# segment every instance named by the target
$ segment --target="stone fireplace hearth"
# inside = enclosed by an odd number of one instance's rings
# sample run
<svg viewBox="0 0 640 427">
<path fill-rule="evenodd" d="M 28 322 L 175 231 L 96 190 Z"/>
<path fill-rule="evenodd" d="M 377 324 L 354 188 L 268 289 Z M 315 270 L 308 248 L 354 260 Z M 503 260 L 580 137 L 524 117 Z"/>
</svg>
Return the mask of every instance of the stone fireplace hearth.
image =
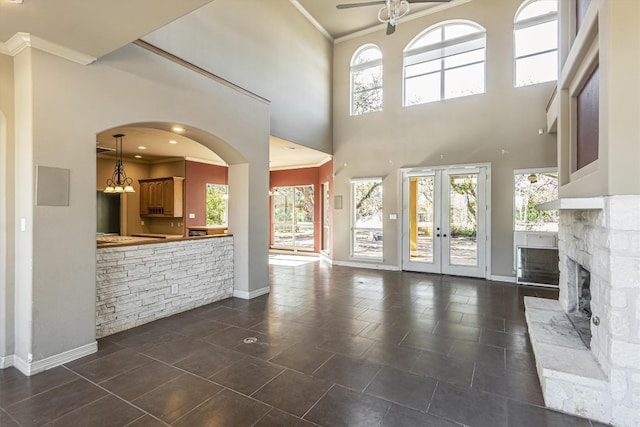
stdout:
<svg viewBox="0 0 640 427">
<path fill-rule="evenodd" d="M 525 297 L 526 317 L 546 406 L 618 426 L 640 426 L 640 196 L 613 196 L 600 198 L 602 209 L 580 208 L 575 205 L 569 210 L 561 210 L 559 233 L 559 251 L 560 289 L 558 301 Z M 578 333 L 581 328 L 591 333 L 590 342 L 586 335 Z"/>
</svg>

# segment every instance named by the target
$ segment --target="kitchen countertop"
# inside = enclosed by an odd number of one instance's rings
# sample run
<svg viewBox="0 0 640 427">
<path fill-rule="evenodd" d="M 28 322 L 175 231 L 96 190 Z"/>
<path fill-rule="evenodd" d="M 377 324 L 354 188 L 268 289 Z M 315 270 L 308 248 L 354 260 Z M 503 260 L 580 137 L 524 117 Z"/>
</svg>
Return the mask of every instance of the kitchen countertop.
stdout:
<svg viewBox="0 0 640 427">
<path fill-rule="evenodd" d="M 96 236 L 97 248 L 106 248 L 136 245 L 166 243 L 172 241 L 194 240 L 199 239 L 216 238 L 233 236 L 230 234 L 221 234 L 201 236 L 195 236 L 187 237 L 180 235 L 167 235 L 143 233 L 139 233 L 129 236 Z"/>
</svg>

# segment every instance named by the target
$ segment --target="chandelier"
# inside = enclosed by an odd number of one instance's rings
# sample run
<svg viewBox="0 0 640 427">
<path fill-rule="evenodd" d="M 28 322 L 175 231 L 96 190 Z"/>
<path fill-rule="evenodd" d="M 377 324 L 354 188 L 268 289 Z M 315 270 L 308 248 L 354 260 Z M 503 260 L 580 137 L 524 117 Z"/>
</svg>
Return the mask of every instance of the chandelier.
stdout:
<svg viewBox="0 0 640 427">
<path fill-rule="evenodd" d="M 104 193 L 131 193 L 135 191 L 132 185 L 133 181 L 131 177 L 127 177 L 124 167 L 122 157 L 122 140 L 125 135 L 123 134 L 117 134 L 112 136 L 116 139 L 116 161 L 113 173 L 111 178 L 107 179 L 107 186 L 104 190 Z"/>
</svg>

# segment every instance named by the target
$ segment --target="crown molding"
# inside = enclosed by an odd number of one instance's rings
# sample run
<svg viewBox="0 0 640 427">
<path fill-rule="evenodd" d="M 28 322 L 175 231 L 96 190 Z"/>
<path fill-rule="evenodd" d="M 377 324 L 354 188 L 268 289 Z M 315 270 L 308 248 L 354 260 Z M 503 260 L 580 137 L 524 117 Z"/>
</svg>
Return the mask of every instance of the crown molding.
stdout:
<svg viewBox="0 0 640 427">
<path fill-rule="evenodd" d="M 435 6 L 421 12 L 411 13 L 405 17 L 401 18 L 400 23 L 414 20 L 446 10 L 455 7 L 471 2 L 472 0 L 453 0 L 453 1 Z M 335 39 L 333 44 L 336 44 L 361 37 L 362 36 L 386 29 L 388 24 L 382 23 L 344 36 Z"/>
<path fill-rule="evenodd" d="M 334 40 L 330 33 L 302 6 L 298 0 L 289 0 L 292 4 L 314 27 L 319 30 L 324 37 L 333 42 Z"/>
<path fill-rule="evenodd" d="M 28 33 L 20 32 L 14 35 L 6 42 L 0 45 L 0 53 L 4 53 L 14 57 L 26 48 L 31 47 L 48 53 L 68 60 L 83 65 L 88 65 L 94 62 L 97 58 L 41 38 Z"/>
<path fill-rule="evenodd" d="M 317 168 L 323 165 L 333 158 L 327 154 L 327 157 L 319 161 L 314 163 L 304 164 L 297 164 L 293 166 L 278 166 L 272 167 L 270 166 L 269 170 L 272 171 L 293 170 L 294 169 Z"/>
</svg>

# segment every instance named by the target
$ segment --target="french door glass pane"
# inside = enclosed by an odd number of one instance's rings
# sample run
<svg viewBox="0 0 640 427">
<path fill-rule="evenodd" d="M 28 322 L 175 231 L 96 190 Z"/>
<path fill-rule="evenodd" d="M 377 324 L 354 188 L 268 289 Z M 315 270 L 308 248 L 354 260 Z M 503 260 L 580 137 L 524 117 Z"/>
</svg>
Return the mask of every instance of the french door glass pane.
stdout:
<svg viewBox="0 0 640 427">
<path fill-rule="evenodd" d="M 295 187 L 295 207 L 294 230 L 294 246 L 297 248 L 310 249 L 314 249 L 314 225 L 313 221 L 314 207 L 314 187 L 311 185 Z"/>
<path fill-rule="evenodd" d="M 322 250 L 327 252 L 328 248 L 329 224 L 329 183 L 324 183 L 322 187 L 323 189 L 323 231 Z"/>
<path fill-rule="evenodd" d="M 287 187 L 274 187 L 273 192 L 273 246 L 278 247 L 291 248 L 314 249 L 314 226 L 313 222 L 314 204 L 314 189 L 312 185 L 309 186 Z"/>
<path fill-rule="evenodd" d="M 477 223 L 478 224 L 477 204 L 478 176 L 475 174 L 467 175 L 454 175 L 450 176 L 449 186 L 450 190 L 449 202 L 450 210 L 450 219 L 449 230 L 450 236 L 449 243 L 449 257 L 451 265 L 473 266 L 477 266 L 478 260 Z"/>
<path fill-rule="evenodd" d="M 435 176 L 428 176 L 424 177 L 416 177 L 410 179 L 410 251 L 410 261 L 433 263 L 433 240 L 434 232 L 433 228 L 434 214 L 434 206 L 433 201 Z"/>
<path fill-rule="evenodd" d="M 273 198 L 274 233 L 273 242 L 274 246 L 285 247 L 293 247 L 293 227 L 294 205 L 294 191 L 293 187 L 279 187 L 274 189 Z"/>
</svg>

